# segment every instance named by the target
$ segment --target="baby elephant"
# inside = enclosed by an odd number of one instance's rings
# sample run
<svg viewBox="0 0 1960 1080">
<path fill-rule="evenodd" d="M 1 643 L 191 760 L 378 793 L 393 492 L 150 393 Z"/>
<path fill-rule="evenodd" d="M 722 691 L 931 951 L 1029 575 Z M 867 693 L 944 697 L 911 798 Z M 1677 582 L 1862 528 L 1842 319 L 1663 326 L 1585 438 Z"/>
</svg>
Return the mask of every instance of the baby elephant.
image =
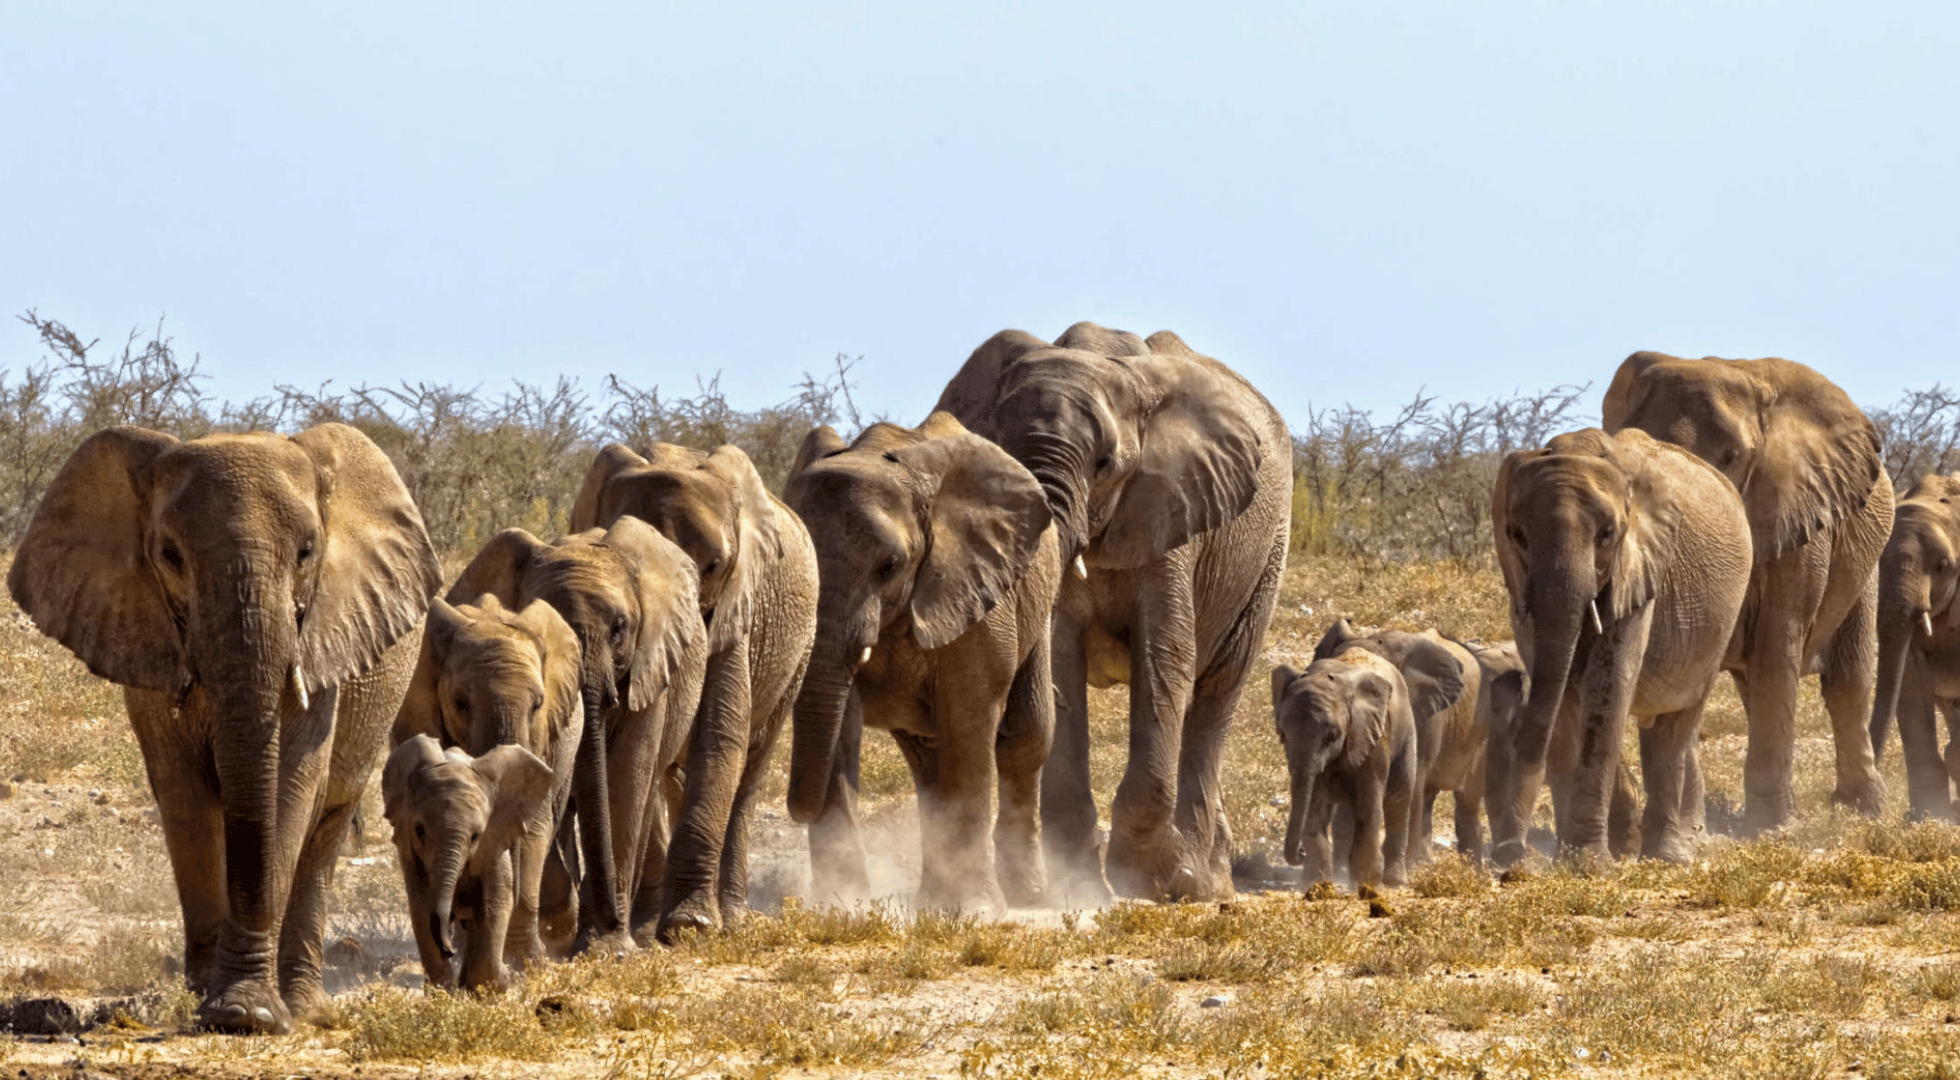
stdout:
<svg viewBox="0 0 1960 1080">
<path fill-rule="evenodd" d="M 502 987 L 507 982 L 502 957 L 514 896 L 510 849 L 551 791 L 553 772 L 541 759 L 519 745 L 501 745 L 476 758 L 457 748 L 445 750 L 429 735 L 416 735 L 396 747 L 383 770 L 384 813 L 393 827 L 419 950 L 428 982 L 437 986 L 458 986 L 452 920 L 465 936 L 459 984 L 466 989 Z"/>
<path fill-rule="evenodd" d="M 1331 878 L 1332 848 L 1331 823 L 1336 804 L 1345 804 L 1354 818 L 1354 836 L 1349 855 L 1349 872 L 1354 885 L 1406 884 L 1406 852 L 1420 777 L 1416 726 L 1407 686 L 1393 663 L 1372 652 L 1352 647 L 1332 657 L 1314 661 L 1304 672 L 1284 664 L 1272 676 L 1275 723 L 1288 763 L 1292 789 L 1285 853 L 1288 863 L 1303 866 L 1303 887 Z"/>
</svg>

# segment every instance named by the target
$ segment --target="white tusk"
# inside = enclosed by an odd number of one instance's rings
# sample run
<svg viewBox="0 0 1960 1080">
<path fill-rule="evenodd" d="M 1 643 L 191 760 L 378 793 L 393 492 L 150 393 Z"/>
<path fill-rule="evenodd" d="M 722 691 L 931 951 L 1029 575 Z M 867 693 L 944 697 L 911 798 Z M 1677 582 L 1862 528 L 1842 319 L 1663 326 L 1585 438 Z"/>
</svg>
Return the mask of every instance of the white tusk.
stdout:
<svg viewBox="0 0 1960 1080">
<path fill-rule="evenodd" d="M 1930 613 L 1922 611 L 1922 627 L 1928 637 L 1933 636 L 1933 627 L 1930 618 Z"/>
<path fill-rule="evenodd" d="M 867 663 L 870 659 L 872 654 L 872 647 L 868 646 L 863 649 L 860 658 L 860 665 Z"/>
<path fill-rule="evenodd" d="M 1081 556 L 1078 553 L 1073 562 L 1073 569 L 1075 574 L 1078 579 L 1086 580 L 1086 567 Z"/>
<path fill-rule="evenodd" d="M 1592 621 L 1596 633 L 1603 633 L 1603 627 L 1600 615 L 1597 606 L 1596 598 L 1590 603 L 1590 609 Z"/>
<path fill-rule="evenodd" d="M 296 661 L 290 670 L 289 681 L 289 687 L 297 700 L 300 710 L 305 711 L 309 709 L 309 698 L 305 688 L 303 675 L 299 663 Z"/>
</svg>

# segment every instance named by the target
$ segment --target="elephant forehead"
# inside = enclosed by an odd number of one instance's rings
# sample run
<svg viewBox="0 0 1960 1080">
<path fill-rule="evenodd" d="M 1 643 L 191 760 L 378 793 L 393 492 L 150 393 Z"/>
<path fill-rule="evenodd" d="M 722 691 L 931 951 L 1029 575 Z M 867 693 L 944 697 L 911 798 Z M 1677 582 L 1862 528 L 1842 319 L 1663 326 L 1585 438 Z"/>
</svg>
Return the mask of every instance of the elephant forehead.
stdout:
<svg viewBox="0 0 1960 1080">
<path fill-rule="evenodd" d="M 466 755 L 445 758 L 418 770 L 409 778 L 409 793 L 416 804 L 431 808 L 440 808 L 444 814 L 464 813 L 487 818 L 489 805 L 481 784 Z"/>
<path fill-rule="evenodd" d="M 597 543 L 568 543 L 546 553 L 533 563 L 526 574 L 527 591 L 530 596 L 546 600 L 569 623 L 576 623 L 578 615 L 602 607 L 609 613 L 624 606 L 627 601 L 627 567 L 617 553 Z"/>
<path fill-rule="evenodd" d="M 1695 360 L 1677 359 L 1656 364 L 1645 374 L 1646 390 L 1628 418 L 1631 425 L 1648 428 L 1650 423 L 1664 425 L 1675 417 L 1708 418 L 1745 405 L 1753 405 L 1760 395 L 1757 380 L 1739 365 L 1729 361 L 1714 359 Z"/>
<path fill-rule="evenodd" d="M 447 670 L 453 673 L 467 672 L 508 676 L 535 672 L 539 665 L 537 643 L 522 628 L 496 620 L 480 620 L 460 628 L 452 640 L 447 656 Z"/>
<path fill-rule="evenodd" d="M 789 503 L 794 511 L 805 517 L 861 517 L 869 515 L 911 518 L 916 509 L 910 474 L 902 465 L 880 453 L 863 452 L 853 449 L 807 469 L 793 486 Z M 823 539 L 813 534 L 812 539 L 821 545 Z"/>
<path fill-rule="evenodd" d="M 165 494 L 164 504 L 185 513 L 230 515 L 252 504 L 282 506 L 293 512 L 310 511 L 317 496 L 316 472 L 311 458 L 291 441 L 260 435 L 214 435 L 173 447 L 156 461 L 152 473 L 157 489 Z"/>
<path fill-rule="evenodd" d="M 1509 504 L 1514 510 L 1550 506 L 1603 506 L 1625 500 L 1628 480 L 1618 467 L 1602 458 L 1575 454 L 1556 454 L 1529 460 L 1520 464 L 1509 487 Z"/>
</svg>

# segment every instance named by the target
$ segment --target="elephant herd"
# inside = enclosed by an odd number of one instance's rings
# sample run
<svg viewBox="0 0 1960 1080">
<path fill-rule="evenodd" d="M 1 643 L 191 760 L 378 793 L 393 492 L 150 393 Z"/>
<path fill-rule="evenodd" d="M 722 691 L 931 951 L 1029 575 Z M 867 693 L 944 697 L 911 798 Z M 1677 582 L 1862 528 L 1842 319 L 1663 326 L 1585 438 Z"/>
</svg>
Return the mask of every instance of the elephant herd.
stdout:
<svg viewBox="0 0 1960 1080">
<path fill-rule="evenodd" d="M 869 892 L 855 797 L 864 728 L 889 730 L 916 782 L 922 843 L 920 904 L 969 910 L 1142 898 L 1229 898 L 1232 840 L 1220 790 L 1223 741 L 1274 610 L 1290 539 L 1291 439 L 1279 412 L 1239 375 L 1165 331 L 1146 338 L 1081 322 L 1052 342 L 1007 330 L 974 351 L 917 429 L 877 422 L 848 442 L 826 426 L 808 433 L 779 498 L 739 448 L 607 447 L 594 459 L 558 540 L 510 529 L 489 540 L 446 589 L 417 508 L 384 454 L 348 426 L 179 440 L 131 427 L 89 437 L 54 478 L 13 558 L 8 587 L 37 626 L 122 688 L 158 807 L 184 916 L 186 973 L 206 1027 L 278 1032 L 321 1010 L 325 893 L 354 809 L 377 762 L 423 968 L 432 984 L 483 988 L 556 955 L 615 953 L 741 920 L 747 905 L 747 833 L 775 741 L 790 723 L 789 815 L 808 827 L 813 895 L 848 898 Z M 1307 667 L 1273 672 L 1274 718 L 1293 783 L 1286 852 L 1313 881 L 1330 875 L 1339 837 L 1354 880 L 1398 883 L 1429 850 L 1435 795 L 1452 792 L 1459 850 L 1483 857 L 1479 807 L 1488 806 L 1494 863 L 1517 860 L 1541 785 L 1551 789 L 1561 849 L 1685 859 L 1701 816 L 1698 717 L 1715 677 L 1730 672 L 1749 712 L 1746 822 L 1760 831 L 1790 820 L 1796 680 L 1819 672 L 1837 740 L 1837 799 L 1874 814 L 1883 806 L 1874 753 L 1897 715 L 1917 813 L 1952 817 L 1950 767 L 1939 758 L 1933 711 L 1960 703 L 1959 480 L 1928 479 L 1895 511 L 1874 428 L 1837 386 L 1791 361 L 1684 360 L 1642 352 L 1625 361 L 1606 394 L 1602 423 L 1505 460 L 1492 497 L 1494 536 L 1517 644 L 1334 626 Z M 1103 832 L 1089 781 L 1088 687 L 1129 686 L 1129 748 Z M 1627 717 L 1637 717 L 1645 812 L 1618 752 Z"/>
</svg>

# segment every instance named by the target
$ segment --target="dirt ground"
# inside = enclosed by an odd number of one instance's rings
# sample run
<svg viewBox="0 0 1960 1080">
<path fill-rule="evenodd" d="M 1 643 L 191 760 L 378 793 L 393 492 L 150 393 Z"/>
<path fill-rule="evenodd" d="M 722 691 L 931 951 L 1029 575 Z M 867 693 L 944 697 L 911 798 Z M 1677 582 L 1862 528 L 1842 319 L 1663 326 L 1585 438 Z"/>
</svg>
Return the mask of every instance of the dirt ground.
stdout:
<svg viewBox="0 0 1960 1080">
<path fill-rule="evenodd" d="M 1903 778 L 1895 750 L 1886 763 L 1895 806 L 1881 823 L 1829 809 L 1831 746 L 1813 686 L 1805 692 L 1798 771 L 1803 819 L 1784 836 L 1747 843 L 1712 835 L 1692 867 L 1628 863 L 1583 874 L 1541 863 L 1499 882 L 1439 849 L 1409 889 L 1303 896 L 1277 857 L 1287 788 L 1266 700 L 1266 666 L 1254 673 L 1227 749 L 1226 782 L 1242 896 L 1229 903 L 1018 912 L 994 922 L 905 908 L 919 862 L 908 778 L 894 751 L 874 735 L 864 775 L 883 902 L 843 910 L 807 905 L 804 837 L 781 813 L 782 762 L 773 774 L 753 871 L 756 913 L 742 928 L 616 961 L 549 965 L 505 995 L 483 999 L 424 993 L 386 824 L 376 802 L 337 870 L 328 954 L 336 1011 L 332 1024 L 280 1038 L 225 1038 L 187 1030 L 192 1001 L 179 985 L 180 917 L 146 784 L 117 696 L 4 607 L 0 618 L 0 999 L 17 1029 L 87 1028 L 58 1034 L 0 1036 L 0 1074 L 30 1076 L 1115 1076 L 1960 1075 L 1960 829 L 1901 823 Z M 1269 663 L 1303 657 L 1331 618 L 1503 637 L 1494 575 L 1445 566 L 1409 568 L 1320 560 L 1294 567 L 1267 648 Z M 1738 800 L 1744 727 L 1726 684 L 1707 714 L 1702 751 L 1714 823 Z M 1122 764 L 1123 698 L 1097 697 L 1093 778 L 1104 811 Z M 48 1018 L 48 999 L 70 1002 L 74 1016 Z"/>
</svg>

